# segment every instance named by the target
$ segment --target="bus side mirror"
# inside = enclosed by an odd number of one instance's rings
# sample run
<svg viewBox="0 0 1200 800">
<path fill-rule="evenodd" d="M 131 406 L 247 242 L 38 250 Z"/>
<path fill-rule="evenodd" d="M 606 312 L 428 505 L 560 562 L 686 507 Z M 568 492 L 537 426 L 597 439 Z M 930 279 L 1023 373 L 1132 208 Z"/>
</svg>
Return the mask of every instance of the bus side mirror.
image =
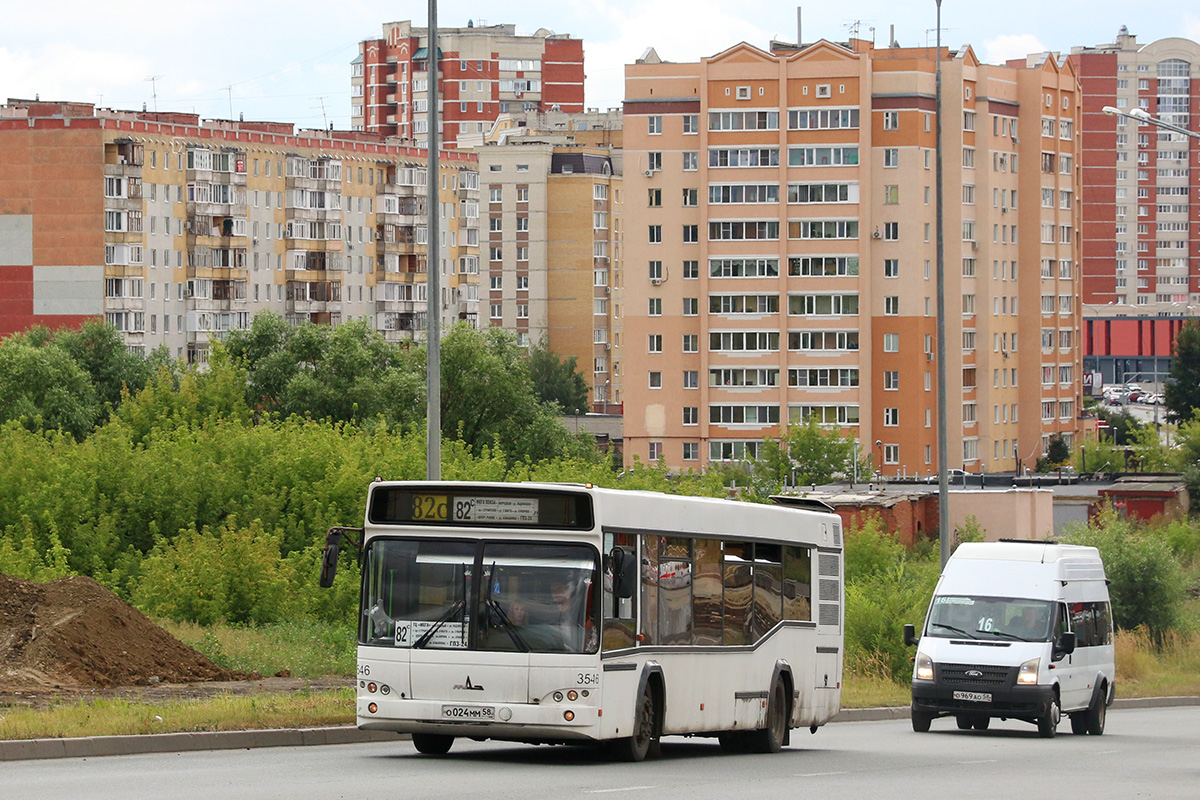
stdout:
<svg viewBox="0 0 1200 800">
<path fill-rule="evenodd" d="M 319 581 L 320 588 L 332 588 L 337 569 L 340 546 L 344 535 L 339 531 L 331 530 L 327 535 L 325 547 L 322 556 Z"/>
<path fill-rule="evenodd" d="M 915 626 L 912 624 L 905 624 L 903 627 L 905 645 L 910 646 L 915 646 L 919 643 L 919 639 L 916 637 L 915 630 Z"/>
<path fill-rule="evenodd" d="M 1075 632 L 1068 631 L 1060 634 L 1059 640 L 1054 649 L 1054 657 L 1060 657 L 1071 654 L 1075 651 L 1077 643 Z"/>
<path fill-rule="evenodd" d="M 626 551 L 620 547 L 614 547 L 610 556 L 613 575 L 613 592 L 616 597 L 623 599 L 633 598 L 636 587 L 637 572 L 635 554 Z"/>
</svg>

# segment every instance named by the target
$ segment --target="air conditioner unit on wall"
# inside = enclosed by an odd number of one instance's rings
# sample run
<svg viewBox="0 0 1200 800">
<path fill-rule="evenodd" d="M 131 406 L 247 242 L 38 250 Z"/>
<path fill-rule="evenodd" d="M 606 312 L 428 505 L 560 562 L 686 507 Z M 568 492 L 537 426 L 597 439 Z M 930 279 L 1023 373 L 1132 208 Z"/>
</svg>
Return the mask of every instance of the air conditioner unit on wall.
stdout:
<svg viewBox="0 0 1200 800">
<path fill-rule="evenodd" d="M 655 172 L 656 171 L 652 169 L 648 169 L 644 171 L 644 176 L 648 178 L 653 176 Z"/>
<path fill-rule="evenodd" d="M 654 286 L 658 286 L 663 283 L 664 279 L 660 278 L 651 278 L 650 281 Z"/>
</svg>

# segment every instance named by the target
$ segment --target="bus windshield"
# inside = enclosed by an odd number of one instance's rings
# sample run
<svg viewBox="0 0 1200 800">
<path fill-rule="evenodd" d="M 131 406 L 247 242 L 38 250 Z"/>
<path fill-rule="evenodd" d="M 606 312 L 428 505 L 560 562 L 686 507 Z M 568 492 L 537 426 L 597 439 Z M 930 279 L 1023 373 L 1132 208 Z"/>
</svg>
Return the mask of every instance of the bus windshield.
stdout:
<svg viewBox="0 0 1200 800">
<path fill-rule="evenodd" d="M 422 649 L 462 649 L 496 651 L 572 653 L 596 652 L 598 640 L 593 619 L 597 560 L 592 549 L 583 545 L 483 541 L 380 538 L 370 542 L 364 568 L 367 572 L 360 636 L 362 644 Z"/>
<path fill-rule="evenodd" d="M 925 635 L 940 638 L 947 638 L 1022 641 L 1045 641 L 1050 640 L 1054 606 L 1050 601 L 1028 599 L 951 595 L 940 595 L 934 598 Z"/>
</svg>

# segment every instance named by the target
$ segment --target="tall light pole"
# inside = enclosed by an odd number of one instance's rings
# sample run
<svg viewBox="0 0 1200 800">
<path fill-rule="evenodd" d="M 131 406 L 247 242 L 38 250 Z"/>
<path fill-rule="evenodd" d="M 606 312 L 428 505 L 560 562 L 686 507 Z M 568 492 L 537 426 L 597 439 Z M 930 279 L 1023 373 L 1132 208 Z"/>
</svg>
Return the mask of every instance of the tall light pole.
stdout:
<svg viewBox="0 0 1200 800">
<path fill-rule="evenodd" d="M 427 479 L 431 481 L 441 480 L 441 407 L 440 313 L 439 188 L 438 155 L 438 100 L 440 95 L 438 87 L 439 59 L 437 16 L 437 0 L 428 0 L 427 85 L 428 110 L 427 167 L 427 363 Z"/>
<path fill-rule="evenodd" d="M 935 0 L 937 9 L 936 22 L 937 27 L 935 57 L 936 161 L 935 168 L 936 202 L 936 355 L 938 418 L 937 430 L 938 444 L 938 479 L 939 543 L 941 566 L 945 566 L 950 554 L 950 541 L 948 499 L 948 458 L 945 325 L 943 174 L 943 136 L 941 42 L 941 12 L 942 0 Z"/>
</svg>

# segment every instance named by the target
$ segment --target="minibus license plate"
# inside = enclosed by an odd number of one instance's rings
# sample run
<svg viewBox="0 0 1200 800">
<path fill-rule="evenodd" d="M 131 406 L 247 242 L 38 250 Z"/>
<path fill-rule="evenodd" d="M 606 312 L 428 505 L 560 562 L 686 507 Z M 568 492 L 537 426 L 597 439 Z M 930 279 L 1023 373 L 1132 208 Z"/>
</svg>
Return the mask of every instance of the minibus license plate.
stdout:
<svg viewBox="0 0 1200 800">
<path fill-rule="evenodd" d="M 442 719 L 472 721 L 490 721 L 495 719 L 495 710 L 493 706 L 478 706 L 442 705 Z"/>
<path fill-rule="evenodd" d="M 992 694 L 988 693 L 965 691 L 953 691 L 953 699 L 974 702 L 979 702 L 988 703 L 992 702 Z"/>
</svg>

